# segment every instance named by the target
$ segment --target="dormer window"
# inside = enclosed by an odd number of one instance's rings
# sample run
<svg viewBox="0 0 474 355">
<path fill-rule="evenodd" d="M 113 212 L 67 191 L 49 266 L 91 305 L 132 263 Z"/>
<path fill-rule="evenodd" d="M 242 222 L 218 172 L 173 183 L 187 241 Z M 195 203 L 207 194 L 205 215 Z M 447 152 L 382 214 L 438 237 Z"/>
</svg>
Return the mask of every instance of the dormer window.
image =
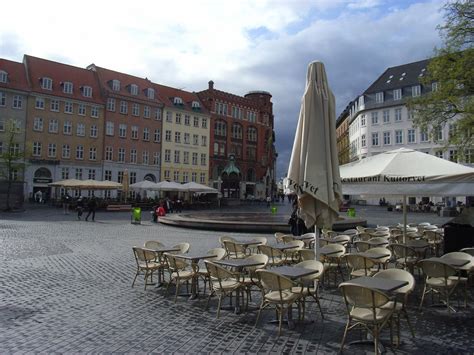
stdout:
<svg viewBox="0 0 474 355">
<path fill-rule="evenodd" d="M 412 97 L 417 97 L 421 95 L 421 86 L 419 85 L 414 85 L 416 86 L 412 86 Z"/>
<path fill-rule="evenodd" d="M 92 87 L 88 86 L 84 86 L 80 89 L 82 89 L 82 93 L 84 97 L 92 97 Z"/>
<path fill-rule="evenodd" d="M 63 82 L 62 84 L 63 88 L 63 92 L 68 94 L 72 94 L 73 92 L 73 83 L 69 82 Z"/>
<path fill-rule="evenodd" d="M 152 88 L 148 88 L 146 91 L 147 98 L 152 100 L 153 99 L 155 98 L 155 90 Z"/>
<path fill-rule="evenodd" d="M 378 92 L 377 94 L 376 92 L 375 99 L 376 103 L 383 103 L 384 101 L 384 93 L 382 92 Z"/>
<path fill-rule="evenodd" d="M 402 98 L 402 90 L 400 89 L 394 89 L 393 92 L 393 99 L 396 100 L 401 100 Z"/>
<path fill-rule="evenodd" d="M 112 90 L 115 91 L 120 91 L 120 81 L 118 80 L 112 80 Z"/>
<path fill-rule="evenodd" d="M 8 73 L 4 71 L 0 70 L 0 82 L 3 83 L 7 83 L 8 79 Z"/>
<path fill-rule="evenodd" d="M 192 101 L 192 109 L 195 110 L 199 110 L 200 108 L 200 103 L 196 101 Z"/>
<path fill-rule="evenodd" d="M 133 95 L 138 95 L 138 86 L 135 84 L 131 84 L 130 87 L 130 93 Z"/>
<path fill-rule="evenodd" d="M 44 77 L 40 79 L 41 81 L 41 85 L 42 89 L 48 90 L 52 90 L 52 83 L 53 83 L 52 79 L 47 77 Z"/>
<path fill-rule="evenodd" d="M 183 100 L 179 97 L 174 97 L 173 104 L 176 105 L 183 105 Z"/>
</svg>

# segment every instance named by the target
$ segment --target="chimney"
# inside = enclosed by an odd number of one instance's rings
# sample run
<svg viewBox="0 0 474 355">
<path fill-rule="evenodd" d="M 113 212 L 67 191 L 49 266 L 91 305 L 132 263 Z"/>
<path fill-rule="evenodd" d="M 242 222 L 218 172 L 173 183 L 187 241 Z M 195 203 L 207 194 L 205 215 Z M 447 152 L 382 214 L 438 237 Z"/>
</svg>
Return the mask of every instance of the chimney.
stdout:
<svg viewBox="0 0 474 355">
<path fill-rule="evenodd" d="M 212 80 L 208 82 L 208 86 L 209 90 L 213 90 L 214 88 L 214 83 Z"/>
</svg>

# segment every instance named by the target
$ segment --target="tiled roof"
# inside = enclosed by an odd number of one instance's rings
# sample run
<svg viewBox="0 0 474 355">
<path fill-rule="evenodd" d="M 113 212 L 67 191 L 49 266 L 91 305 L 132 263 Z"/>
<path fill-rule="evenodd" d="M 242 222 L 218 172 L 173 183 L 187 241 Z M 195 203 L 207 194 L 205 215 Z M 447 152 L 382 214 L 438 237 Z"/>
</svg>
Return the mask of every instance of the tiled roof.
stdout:
<svg viewBox="0 0 474 355">
<path fill-rule="evenodd" d="M 154 84 L 147 78 L 142 78 L 108 69 L 91 64 L 87 67 L 92 71 L 97 72 L 100 83 L 103 89 L 107 91 L 109 94 L 113 93 L 127 98 L 131 100 L 138 100 L 148 102 L 148 103 L 163 104 L 156 92 L 156 88 L 153 87 Z M 155 99 L 148 99 L 146 92 L 149 88 L 155 89 Z M 112 80 L 116 80 L 120 81 L 120 90 L 116 91 L 112 90 Z M 138 85 L 138 95 L 131 94 L 130 85 Z"/>
<path fill-rule="evenodd" d="M 22 63 L 15 62 L 8 60 L 0 58 L 0 71 L 4 71 L 8 74 L 7 83 L 0 82 L 0 87 L 4 88 L 8 88 L 17 90 L 28 91 L 29 87 L 26 75 L 25 69 Z"/>
<path fill-rule="evenodd" d="M 103 103 L 97 81 L 93 73 L 85 69 L 36 57 L 25 55 L 24 60 L 28 70 L 31 90 L 46 95 L 52 95 L 76 100 L 93 102 L 99 104 Z M 46 90 L 41 87 L 41 80 L 45 77 L 52 79 L 53 83 L 52 90 Z M 64 93 L 62 83 L 70 81 L 73 85 L 73 94 Z M 83 96 L 81 88 L 85 86 L 92 87 L 92 97 L 87 97 Z"/>
<path fill-rule="evenodd" d="M 420 79 L 426 72 L 429 60 L 424 60 L 415 62 L 394 67 L 388 68 L 363 94 L 371 94 L 404 87 L 416 85 L 420 83 Z"/>
<path fill-rule="evenodd" d="M 209 114 L 208 110 L 207 110 L 196 93 L 194 93 L 154 83 L 154 87 L 156 92 L 165 105 L 169 107 L 177 107 L 174 103 L 174 98 L 177 97 L 181 98 L 183 102 L 183 106 L 179 107 L 183 109 L 195 112 L 197 111 L 192 107 L 192 103 L 195 102 L 199 103 L 200 108 L 199 108 L 198 112 L 205 114 Z"/>
</svg>

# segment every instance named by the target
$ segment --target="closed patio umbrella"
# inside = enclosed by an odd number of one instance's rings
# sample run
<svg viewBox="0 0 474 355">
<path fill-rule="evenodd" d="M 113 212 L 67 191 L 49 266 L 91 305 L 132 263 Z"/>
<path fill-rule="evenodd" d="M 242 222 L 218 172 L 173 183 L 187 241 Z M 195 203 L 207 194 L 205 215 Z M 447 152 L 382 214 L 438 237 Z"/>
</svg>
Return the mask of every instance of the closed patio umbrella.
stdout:
<svg viewBox="0 0 474 355">
<path fill-rule="evenodd" d="M 287 191 L 295 193 L 298 197 L 303 218 L 307 227 L 315 226 L 316 238 L 319 234 L 318 228 L 332 227 L 333 222 L 337 219 L 339 206 L 342 196 L 336 143 L 335 120 L 335 98 L 329 87 L 324 66 L 322 62 L 311 62 L 308 67 L 305 92 L 302 99 L 301 108 L 287 177 L 285 183 Z M 319 244 L 316 240 L 315 247 L 316 255 L 319 260 Z"/>
</svg>

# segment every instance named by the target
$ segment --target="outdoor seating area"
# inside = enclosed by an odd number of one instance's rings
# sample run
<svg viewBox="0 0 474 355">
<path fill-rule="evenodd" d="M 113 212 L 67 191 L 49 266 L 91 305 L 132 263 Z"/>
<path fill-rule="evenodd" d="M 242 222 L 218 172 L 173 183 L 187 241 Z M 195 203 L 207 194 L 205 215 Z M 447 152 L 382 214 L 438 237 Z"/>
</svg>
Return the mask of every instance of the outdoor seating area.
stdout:
<svg viewBox="0 0 474 355">
<path fill-rule="evenodd" d="M 206 253 L 195 253 L 187 242 L 168 247 L 157 241 L 147 241 L 143 247 L 133 247 L 137 264 L 137 271 L 132 286 L 138 286 L 137 276 L 143 275 L 143 288 L 149 291 L 155 274 L 155 291 L 163 288 L 167 291 L 158 293 L 164 297 L 170 297 L 170 290 L 174 291 L 172 302 L 177 303 L 205 299 L 206 304 L 201 311 L 215 313 L 216 320 L 225 312 L 232 312 L 238 315 L 244 314 L 255 327 L 260 327 L 265 315 L 276 314 L 275 330 L 279 336 L 289 330 L 297 330 L 309 322 L 316 323 L 326 321 L 325 313 L 333 311 L 324 308 L 321 301 L 326 295 L 339 294 L 341 311 L 345 306 L 347 316 L 345 330 L 340 342 L 340 350 L 355 349 L 353 328 L 364 329 L 364 341 L 370 340 L 376 353 L 383 352 L 384 346 L 403 347 L 404 336 L 416 337 L 416 329 L 410 320 L 415 316 L 419 319 L 432 307 L 442 305 L 439 311 L 447 317 L 456 312 L 464 312 L 472 303 L 474 257 L 467 250 L 441 255 L 444 228 L 426 223 L 406 225 L 378 226 L 374 228 L 361 227 L 338 233 L 325 229 L 317 241 L 315 232 L 300 236 L 277 233 L 272 236 L 240 239 L 223 236 L 216 240 L 216 245 Z M 183 300 L 180 295 L 186 296 L 187 301 Z"/>
</svg>

